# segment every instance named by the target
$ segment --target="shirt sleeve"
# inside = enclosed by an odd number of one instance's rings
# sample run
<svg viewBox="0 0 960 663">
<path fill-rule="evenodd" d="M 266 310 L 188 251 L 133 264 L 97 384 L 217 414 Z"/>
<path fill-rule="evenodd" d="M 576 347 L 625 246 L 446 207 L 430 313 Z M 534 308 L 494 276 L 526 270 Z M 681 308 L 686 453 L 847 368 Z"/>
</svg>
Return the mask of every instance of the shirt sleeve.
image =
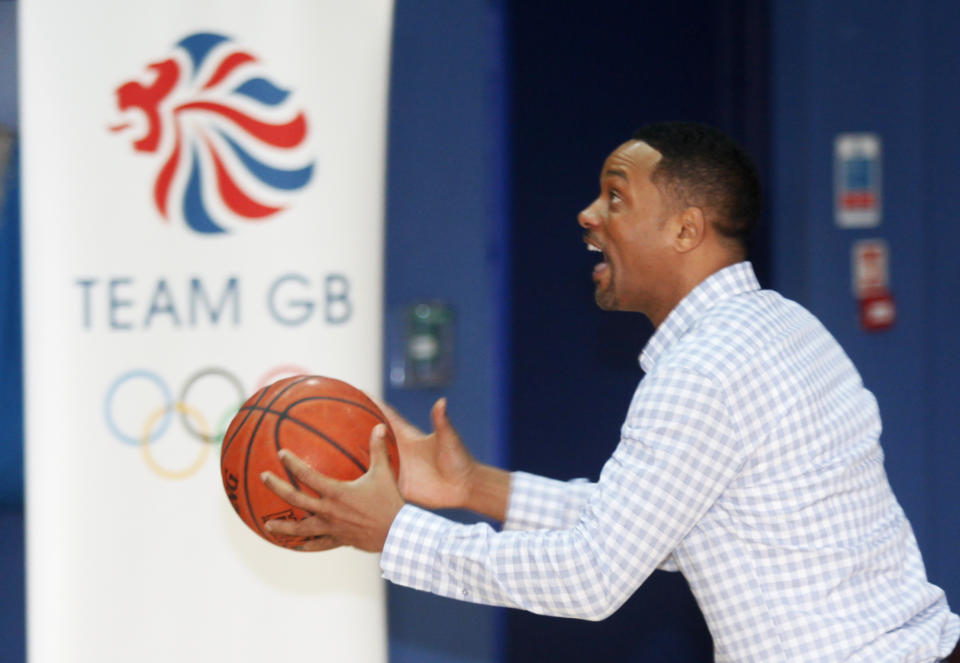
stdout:
<svg viewBox="0 0 960 663">
<path fill-rule="evenodd" d="M 510 495 L 506 519 L 503 525 L 503 530 L 567 529 L 575 525 L 582 509 L 595 488 L 595 484 L 583 479 L 577 479 L 570 481 L 560 481 L 522 472 L 515 472 L 511 474 Z"/>
<path fill-rule="evenodd" d="M 736 474 L 742 461 L 742 452 L 720 388 L 711 379 L 691 371 L 675 371 L 669 374 L 649 374 L 639 386 L 622 429 L 621 440 L 573 521 L 564 524 L 566 507 L 536 522 L 543 525 L 548 518 L 562 527 L 497 532 L 487 524 L 462 525 L 409 505 L 401 509 L 390 530 L 380 562 L 384 577 L 394 582 L 452 598 L 525 609 L 535 613 L 599 620 L 613 613 L 668 556 L 705 513 Z M 532 521 L 529 517 L 512 517 L 508 510 L 508 520 L 515 524 Z"/>
<path fill-rule="evenodd" d="M 511 490 L 506 520 L 503 525 L 503 530 L 566 529 L 575 526 L 578 521 L 582 510 L 597 485 L 585 479 L 561 481 L 523 472 L 514 472 L 511 476 Z M 678 570 L 676 563 L 671 554 L 659 564 L 658 569 L 673 572 Z"/>
</svg>

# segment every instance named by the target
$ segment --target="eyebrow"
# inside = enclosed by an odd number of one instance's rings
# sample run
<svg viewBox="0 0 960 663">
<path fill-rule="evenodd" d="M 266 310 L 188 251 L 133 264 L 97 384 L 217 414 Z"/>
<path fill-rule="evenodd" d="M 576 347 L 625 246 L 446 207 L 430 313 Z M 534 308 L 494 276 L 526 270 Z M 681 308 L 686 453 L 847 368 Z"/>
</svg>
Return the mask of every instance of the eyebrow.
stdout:
<svg viewBox="0 0 960 663">
<path fill-rule="evenodd" d="M 621 178 L 624 180 L 628 180 L 627 176 L 626 171 L 618 169 L 607 169 L 604 173 L 604 177 L 612 176 Z"/>
</svg>

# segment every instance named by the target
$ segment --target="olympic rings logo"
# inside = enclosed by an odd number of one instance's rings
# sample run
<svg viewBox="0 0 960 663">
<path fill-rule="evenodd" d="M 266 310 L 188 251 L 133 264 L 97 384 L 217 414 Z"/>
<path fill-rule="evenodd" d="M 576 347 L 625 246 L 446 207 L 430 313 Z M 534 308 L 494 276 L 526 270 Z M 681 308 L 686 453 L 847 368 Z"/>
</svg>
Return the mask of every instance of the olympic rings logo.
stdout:
<svg viewBox="0 0 960 663">
<path fill-rule="evenodd" d="M 250 394 L 282 377 L 309 373 L 306 369 L 295 365 L 279 365 L 262 374 L 252 392 L 247 392 L 242 382 L 233 372 L 221 367 L 205 367 L 194 372 L 186 379 L 175 398 L 167 382 L 156 372 L 142 368 L 128 370 L 114 379 L 106 391 L 104 402 L 104 415 L 107 428 L 116 439 L 127 445 L 138 447 L 147 467 L 159 476 L 168 479 L 184 479 L 197 473 L 207 461 L 213 449 L 219 446 L 232 418 Z M 199 443 L 198 448 L 185 456 L 182 452 L 162 460 L 155 449 L 177 420 L 186 436 Z"/>
</svg>

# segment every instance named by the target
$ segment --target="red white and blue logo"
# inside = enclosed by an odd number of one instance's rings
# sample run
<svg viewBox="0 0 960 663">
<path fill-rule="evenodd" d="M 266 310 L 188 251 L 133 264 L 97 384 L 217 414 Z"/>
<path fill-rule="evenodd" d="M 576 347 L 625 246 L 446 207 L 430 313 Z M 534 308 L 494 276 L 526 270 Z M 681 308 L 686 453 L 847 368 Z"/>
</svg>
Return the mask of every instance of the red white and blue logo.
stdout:
<svg viewBox="0 0 960 663">
<path fill-rule="evenodd" d="M 226 36 L 206 32 L 192 34 L 180 40 L 166 59 L 149 64 L 143 78 L 127 82 L 116 88 L 116 103 L 125 120 L 109 128 L 115 132 L 128 131 L 138 133 L 131 146 L 137 151 L 159 155 L 158 168 L 153 184 L 153 204 L 164 219 L 180 218 L 194 231 L 207 234 L 224 233 L 243 224 L 265 220 L 288 208 L 296 194 L 312 180 L 315 162 L 306 145 L 308 129 L 305 113 L 295 102 L 292 92 L 271 80 L 258 58 Z"/>
</svg>

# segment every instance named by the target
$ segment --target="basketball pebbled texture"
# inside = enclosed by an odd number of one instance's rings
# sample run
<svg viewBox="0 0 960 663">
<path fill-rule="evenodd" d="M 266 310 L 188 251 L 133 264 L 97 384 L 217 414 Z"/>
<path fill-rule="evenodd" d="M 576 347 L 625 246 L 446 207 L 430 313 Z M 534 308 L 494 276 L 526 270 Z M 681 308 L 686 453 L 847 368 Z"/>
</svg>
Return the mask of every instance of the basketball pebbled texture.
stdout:
<svg viewBox="0 0 960 663">
<path fill-rule="evenodd" d="M 221 472 L 225 491 L 235 511 L 252 530 L 271 543 L 288 548 L 296 549 L 310 539 L 269 534 L 262 525 L 269 519 L 286 519 L 301 520 L 311 514 L 283 501 L 265 486 L 260 477 L 264 471 L 270 471 L 307 494 L 316 495 L 313 490 L 299 482 L 282 464 L 276 453 L 281 449 L 287 449 L 321 473 L 339 480 L 354 480 L 366 472 L 370 462 L 369 439 L 373 428 L 380 423 L 387 425 L 387 452 L 395 477 L 399 470 L 399 456 L 393 432 L 379 408 L 361 391 L 343 381 L 321 376 L 296 376 L 282 379 L 261 389 L 247 400 L 234 417 L 224 436 L 221 451 Z"/>
</svg>

